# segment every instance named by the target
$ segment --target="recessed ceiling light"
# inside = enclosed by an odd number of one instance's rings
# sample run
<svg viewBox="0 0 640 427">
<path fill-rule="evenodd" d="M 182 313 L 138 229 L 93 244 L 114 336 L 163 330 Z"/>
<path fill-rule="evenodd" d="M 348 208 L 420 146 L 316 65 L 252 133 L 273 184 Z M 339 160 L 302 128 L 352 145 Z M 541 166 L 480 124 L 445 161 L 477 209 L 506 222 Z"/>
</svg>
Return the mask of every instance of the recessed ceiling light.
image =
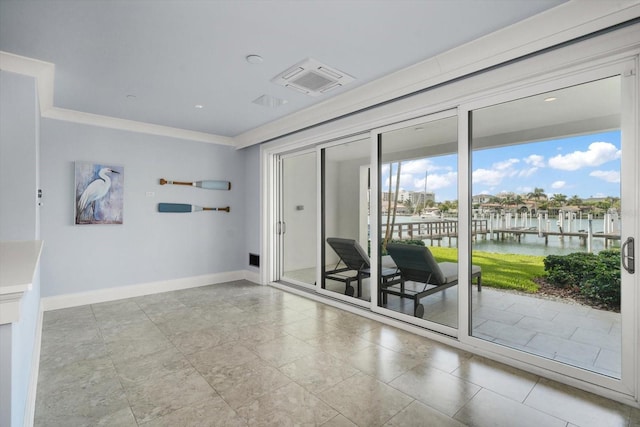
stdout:
<svg viewBox="0 0 640 427">
<path fill-rule="evenodd" d="M 259 55 L 253 54 L 246 56 L 246 61 L 251 64 L 259 64 L 263 62 L 263 58 Z"/>
<path fill-rule="evenodd" d="M 552 102 L 558 99 L 555 97 L 548 97 L 543 100 L 546 102 Z"/>
<path fill-rule="evenodd" d="M 204 107 L 204 106 L 200 104 L 196 104 L 195 106 L 194 104 L 194 108 L 199 109 L 203 109 Z"/>
</svg>

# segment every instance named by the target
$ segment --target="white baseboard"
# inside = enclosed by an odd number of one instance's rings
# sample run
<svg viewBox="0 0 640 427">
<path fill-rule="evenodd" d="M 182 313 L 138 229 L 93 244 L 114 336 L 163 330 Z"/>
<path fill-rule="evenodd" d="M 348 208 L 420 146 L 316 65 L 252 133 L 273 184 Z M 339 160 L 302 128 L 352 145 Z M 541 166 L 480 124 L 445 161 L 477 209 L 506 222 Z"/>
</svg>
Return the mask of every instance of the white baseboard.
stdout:
<svg viewBox="0 0 640 427">
<path fill-rule="evenodd" d="M 36 399 L 38 378 L 39 374 L 39 366 L 41 347 L 41 345 L 43 318 L 42 301 L 40 301 L 38 309 L 38 316 L 32 354 L 29 382 L 27 392 L 27 398 L 25 407 L 24 422 L 24 427 L 33 427 L 35 418 Z"/>
<path fill-rule="evenodd" d="M 185 289 L 245 279 L 253 281 L 251 273 L 245 270 L 236 271 L 220 273 L 154 282 L 118 287 L 78 293 L 41 298 L 42 311 L 47 311 L 66 308 L 111 301 L 159 293 Z"/>
<path fill-rule="evenodd" d="M 252 282 L 256 284 L 264 284 L 262 283 L 261 282 L 260 275 L 260 271 L 255 271 L 245 270 L 244 272 L 245 274 L 244 279 Z"/>
</svg>

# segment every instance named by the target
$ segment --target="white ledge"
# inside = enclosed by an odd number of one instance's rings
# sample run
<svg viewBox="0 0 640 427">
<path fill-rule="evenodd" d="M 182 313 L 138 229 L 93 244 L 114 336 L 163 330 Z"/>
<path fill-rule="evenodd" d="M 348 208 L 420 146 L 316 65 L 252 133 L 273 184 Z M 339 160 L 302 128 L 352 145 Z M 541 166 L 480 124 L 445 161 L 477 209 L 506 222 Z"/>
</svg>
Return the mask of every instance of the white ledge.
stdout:
<svg viewBox="0 0 640 427">
<path fill-rule="evenodd" d="M 6 242 L 0 242 L 0 324 L 5 324 L 15 322 L 19 320 L 21 299 L 25 292 L 32 288 L 33 279 L 38 265 L 42 247 L 42 241 L 8 241 Z"/>
</svg>

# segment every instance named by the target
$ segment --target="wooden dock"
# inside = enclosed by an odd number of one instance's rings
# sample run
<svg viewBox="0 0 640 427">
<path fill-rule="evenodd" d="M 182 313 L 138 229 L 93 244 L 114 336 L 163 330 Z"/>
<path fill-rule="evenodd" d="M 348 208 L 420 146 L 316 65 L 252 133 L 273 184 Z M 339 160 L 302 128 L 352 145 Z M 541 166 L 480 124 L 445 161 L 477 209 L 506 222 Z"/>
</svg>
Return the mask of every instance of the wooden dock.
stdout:
<svg viewBox="0 0 640 427">
<path fill-rule="evenodd" d="M 536 228 L 520 228 L 516 227 L 514 228 L 492 229 L 493 237 L 497 240 L 505 240 L 505 235 L 514 237 L 519 243 L 523 235 L 534 235 L 545 239 L 545 245 L 549 244 L 548 243 L 549 236 L 568 237 L 576 237 L 580 238 L 583 244 L 586 244 L 589 235 L 588 231 L 580 230 L 576 232 L 552 231 L 539 230 Z M 592 238 L 605 238 L 605 247 L 608 247 L 608 240 L 620 240 L 620 234 L 607 234 L 600 232 L 591 233 Z"/>
<path fill-rule="evenodd" d="M 580 239 L 582 245 L 587 245 L 590 238 L 600 238 L 605 239 L 605 248 L 609 246 L 609 241 L 620 240 L 620 234 L 599 232 L 590 233 L 584 230 L 574 231 L 547 231 L 534 227 L 526 227 L 494 228 L 490 227 L 487 219 L 472 219 L 471 236 L 473 240 L 477 238 L 501 240 L 512 238 L 520 242 L 523 236 L 529 235 L 544 238 L 544 244 L 548 245 L 550 236 L 565 237 L 576 237 Z M 447 239 L 450 247 L 452 238 L 457 238 L 459 233 L 458 220 L 438 220 L 418 221 L 407 223 L 396 223 L 393 227 L 392 238 L 398 240 L 429 240 L 432 246 L 435 241 L 439 247 L 443 239 Z M 382 236 L 386 231 L 386 224 L 382 223 Z"/>
<path fill-rule="evenodd" d="M 444 219 L 442 220 L 417 221 L 408 223 L 396 223 L 393 227 L 392 238 L 398 240 L 430 240 L 432 244 L 435 240 L 440 247 L 440 243 L 444 239 L 448 239 L 449 246 L 451 243 L 451 239 L 458 237 L 458 220 L 448 220 Z M 472 222 L 472 237 L 474 238 L 478 235 L 486 236 L 489 232 L 488 223 L 487 219 L 474 219 Z M 386 224 L 382 223 L 382 234 L 384 235 L 386 231 Z"/>
</svg>

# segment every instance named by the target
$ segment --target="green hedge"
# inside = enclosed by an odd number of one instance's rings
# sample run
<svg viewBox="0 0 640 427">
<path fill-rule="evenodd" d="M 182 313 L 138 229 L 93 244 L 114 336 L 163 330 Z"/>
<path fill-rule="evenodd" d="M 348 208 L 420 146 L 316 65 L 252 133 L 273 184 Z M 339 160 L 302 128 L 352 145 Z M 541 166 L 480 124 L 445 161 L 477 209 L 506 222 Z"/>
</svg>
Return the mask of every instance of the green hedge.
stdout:
<svg viewBox="0 0 640 427">
<path fill-rule="evenodd" d="M 581 294 L 594 301 L 619 309 L 621 297 L 620 288 L 620 252 L 616 250 L 605 250 L 597 254 L 583 253 L 574 253 L 567 255 L 548 255 L 544 260 L 547 281 L 554 286 L 560 287 L 577 286 Z"/>
</svg>

